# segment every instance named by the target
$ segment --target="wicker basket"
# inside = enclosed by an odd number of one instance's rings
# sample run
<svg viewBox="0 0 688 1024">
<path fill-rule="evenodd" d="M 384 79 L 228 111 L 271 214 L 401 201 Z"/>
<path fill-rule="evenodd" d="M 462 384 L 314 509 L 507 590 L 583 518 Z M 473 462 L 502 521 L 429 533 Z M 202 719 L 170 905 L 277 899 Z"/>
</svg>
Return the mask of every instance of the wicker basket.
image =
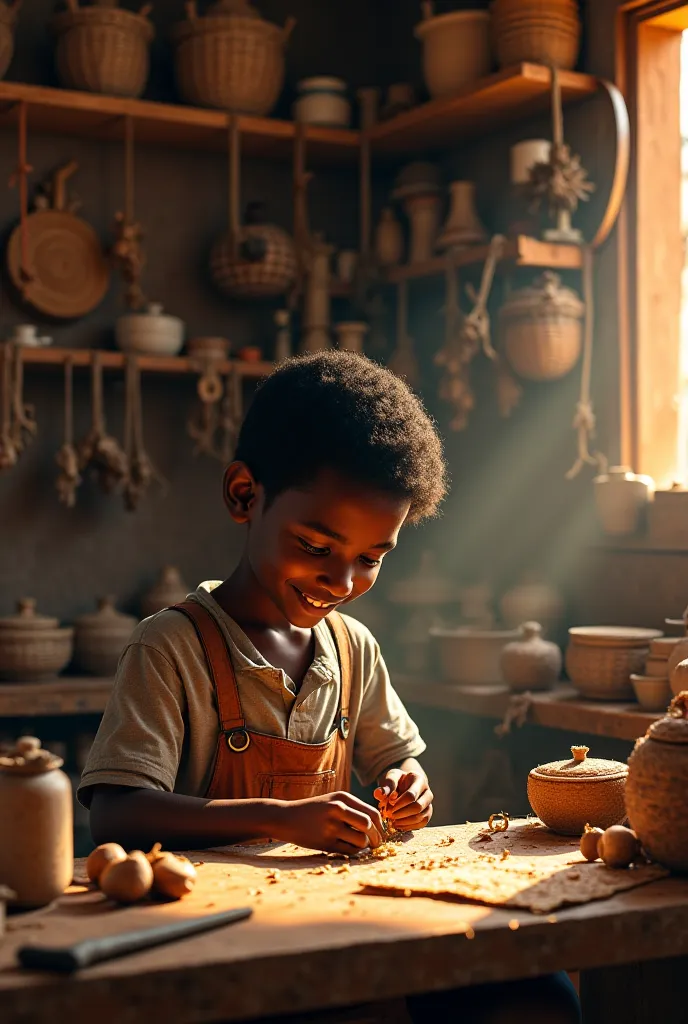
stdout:
<svg viewBox="0 0 688 1024">
<path fill-rule="evenodd" d="M 79 0 L 72 0 L 73 8 L 58 15 L 53 22 L 53 29 L 57 36 L 56 55 L 57 72 L 62 85 L 67 88 L 97 93 L 134 98 L 143 94 L 149 74 L 149 47 L 154 35 L 154 30 L 144 13 L 138 14 L 115 7 L 116 1 L 101 0 L 96 6 L 79 8 Z"/>
<path fill-rule="evenodd" d="M 176 74 L 179 91 L 186 102 L 248 115 L 265 116 L 273 110 L 283 87 L 285 72 L 284 49 L 294 23 L 291 19 L 283 29 L 265 20 L 245 0 L 219 0 L 204 18 L 198 17 L 195 2 L 187 3 L 188 20 L 176 26 L 174 33 L 176 45 Z"/>
<path fill-rule="evenodd" d="M 585 306 L 574 291 L 561 286 L 559 276 L 547 271 L 532 287 L 514 292 L 502 307 L 500 319 L 505 354 L 514 371 L 525 380 L 544 381 L 557 379 L 570 372 L 578 361 L 582 345 L 582 319 Z"/>
<path fill-rule="evenodd" d="M 211 253 L 210 262 L 211 276 L 219 289 L 234 298 L 251 299 L 283 296 L 294 284 L 297 274 L 297 262 L 296 251 L 292 238 L 281 228 L 275 225 L 256 222 L 248 223 L 240 229 L 236 255 L 233 254 L 229 233 L 216 242 Z"/>
<path fill-rule="evenodd" d="M 17 606 L 17 614 L 0 620 L 0 681 L 11 680 L 19 682 L 38 681 L 52 678 L 66 667 L 72 657 L 74 629 L 70 628 L 60 628 L 57 620 L 40 615 L 36 611 L 36 602 L 32 599 L 22 599 Z"/>
<path fill-rule="evenodd" d="M 16 15 L 21 4 L 21 0 L 15 0 L 9 5 L 0 1 L 0 78 L 4 77 L 10 65 L 14 51 L 14 30 Z"/>
<path fill-rule="evenodd" d="M 562 9 L 562 15 L 558 16 L 559 6 L 529 4 L 519 10 L 510 5 L 506 8 L 497 0 L 492 6 L 492 22 L 494 49 L 498 63 L 502 68 L 523 62 L 531 62 L 550 65 L 567 71 L 575 67 L 580 49 L 581 25 L 574 9 L 567 6 Z"/>
<path fill-rule="evenodd" d="M 528 798 L 533 810 L 545 825 L 558 834 L 580 836 L 588 822 L 602 828 L 623 822 L 625 818 L 624 790 L 628 771 L 626 765 L 618 762 L 587 757 L 588 747 L 571 747 L 573 759 L 539 766 L 529 773 L 527 785 Z"/>
<path fill-rule="evenodd" d="M 589 699 L 617 701 L 634 700 L 634 694 L 630 677 L 634 674 L 641 674 L 650 648 L 621 648 L 580 645 L 572 641 L 567 648 L 565 659 L 566 671 L 572 683 L 582 696 Z"/>
</svg>

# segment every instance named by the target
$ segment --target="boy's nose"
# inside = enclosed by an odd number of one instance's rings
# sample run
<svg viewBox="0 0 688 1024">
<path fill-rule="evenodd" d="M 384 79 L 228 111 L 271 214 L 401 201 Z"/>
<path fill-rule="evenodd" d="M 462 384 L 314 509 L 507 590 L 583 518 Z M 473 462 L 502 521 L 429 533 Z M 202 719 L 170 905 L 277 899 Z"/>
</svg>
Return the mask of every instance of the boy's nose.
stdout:
<svg viewBox="0 0 688 1024">
<path fill-rule="evenodd" d="M 349 565 L 342 565 L 338 567 L 334 566 L 328 567 L 328 571 L 320 576 L 318 581 L 322 586 L 328 590 L 332 597 L 338 600 L 342 600 L 347 598 L 351 595 L 353 588 L 353 568 Z"/>
</svg>

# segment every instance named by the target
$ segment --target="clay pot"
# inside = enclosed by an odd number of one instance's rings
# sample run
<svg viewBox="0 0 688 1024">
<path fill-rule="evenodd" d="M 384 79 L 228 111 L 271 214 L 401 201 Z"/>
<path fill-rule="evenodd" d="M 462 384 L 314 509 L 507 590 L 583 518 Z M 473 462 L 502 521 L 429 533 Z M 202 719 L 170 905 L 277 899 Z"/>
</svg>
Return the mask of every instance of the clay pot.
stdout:
<svg viewBox="0 0 688 1024">
<path fill-rule="evenodd" d="M 661 635 L 660 631 L 630 627 L 601 627 L 575 627 L 569 630 L 570 641 L 565 656 L 566 669 L 571 682 L 582 695 L 589 699 L 620 701 L 634 699 L 630 675 L 642 673 L 649 651 L 649 643 Z"/>
<path fill-rule="evenodd" d="M 520 582 L 505 593 L 500 602 L 500 610 L 505 625 L 509 628 L 516 628 L 520 623 L 533 621 L 541 623 L 545 635 L 554 632 L 564 616 L 564 602 L 559 592 L 533 572 L 524 574 Z"/>
<path fill-rule="evenodd" d="M 157 582 L 145 596 L 142 601 L 142 614 L 145 619 L 170 606 L 184 601 L 190 592 L 176 567 L 167 565 L 163 568 Z"/>
<path fill-rule="evenodd" d="M 650 477 L 634 475 L 627 467 L 611 467 L 606 474 L 598 476 L 594 481 L 595 504 L 599 520 L 605 533 L 615 536 L 624 536 L 636 533 L 643 525 L 648 506 L 654 498 L 654 482 Z"/>
<path fill-rule="evenodd" d="M 482 630 L 469 627 L 459 627 L 455 629 L 434 628 L 430 634 L 438 643 L 440 664 L 443 681 L 466 686 L 491 686 L 504 684 L 500 661 L 503 649 L 510 642 L 519 638 L 519 631 Z"/>
<path fill-rule="evenodd" d="M 75 623 L 75 662 L 81 670 L 92 675 L 105 677 L 114 675 L 121 655 L 137 623 L 137 619 L 117 611 L 112 596 L 98 599 L 97 612 L 81 616 Z"/>
<path fill-rule="evenodd" d="M 630 822 L 648 856 L 675 871 L 688 872 L 688 816 L 686 812 L 686 794 L 688 790 L 688 692 L 684 692 L 673 699 L 666 716 L 651 725 L 644 737 L 638 740 L 628 762 L 628 780 L 626 790 L 626 805 Z"/>
<path fill-rule="evenodd" d="M 184 338 L 184 322 L 177 317 L 163 314 L 163 307 L 158 304 L 149 304 L 145 313 L 133 313 L 117 318 L 115 329 L 115 334 L 118 347 L 125 352 L 163 356 L 177 356 L 182 349 Z"/>
<path fill-rule="evenodd" d="M 423 48 L 423 73 L 427 89 L 432 98 L 452 96 L 490 72 L 491 64 L 489 13 L 483 10 L 456 11 L 433 16 L 431 3 L 423 4 L 424 20 L 415 27 L 414 34 L 421 41 Z"/>
<path fill-rule="evenodd" d="M 475 183 L 468 181 L 455 181 L 450 184 L 450 208 L 449 213 L 436 244 L 437 249 L 441 251 L 450 250 L 459 250 L 472 245 L 482 244 L 487 241 L 487 233 L 478 216 L 475 203 Z"/>
<path fill-rule="evenodd" d="M 404 251 L 404 240 L 402 226 L 395 216 L 394 211 L 391 207 L 384 207 L 379 222 L 376 228 L 374 248 L 377 261 L 381 267 L 390 267 L 399 265 L 403 259 Z"/>
<path fill-rule="evenodd" d="M 501 653 L 500 664 L 503 678 L 511 689 L 517 691 L 550 689 L 559 677 L 562 667 L 562 655 L 558 645 L 542 639 L 542 627 L 537 622 L 528 622 L 523 625 L 521 638 L 506 645 Z"/>
<path fill-rule="evenodd" d="M 60 628 L 58 620 L 40 615 L 36 611 L 36 600 L 27 598 L 19 601 L 17 605 L 17 614 L 0 619 L 0 680 L 25 681 L 38 681 L 50 679 L 56 676 L 67 666 L 72 657 L 74 629 Z"/>
<path fill-rule="evenodd" d="M 633 674 L 631 680 L 636 698 L 642 708 L 650 712 L 658 712 L 665 711 L 669 704 L 672 696 L 668 678 Z"/>
<path fill-rule="evenodd" d="M 18 748 L 0 759 L 0 818 L 3 827 L 0 833 L 0 878 L 15 893 L 9 903 L 27 908 L 44 906 L 62 894 L 71 881 L 73 872 L 73 826 L 72 789 L 67 775 L 60 771 L 62 760 L 41 749 L 39 741 L 35 740 L 33 749 L 21 754 L 22 746 L 31 743 L 30 738 L 18 741 Z"/>
<path fill-rule="evenodd" d="M 527 789 L 531 807 L 543 823 L 558 834 L 580 836 L 587 824 L 604 829 L 623 822 L 626 816 L 624 793 L 628 768 L 620 762 L 587 758 L 588 748 L 575 746 L 571 748 L 572 760 L 560 761 L 538 766 L 529 773 Z"/>
</svg>

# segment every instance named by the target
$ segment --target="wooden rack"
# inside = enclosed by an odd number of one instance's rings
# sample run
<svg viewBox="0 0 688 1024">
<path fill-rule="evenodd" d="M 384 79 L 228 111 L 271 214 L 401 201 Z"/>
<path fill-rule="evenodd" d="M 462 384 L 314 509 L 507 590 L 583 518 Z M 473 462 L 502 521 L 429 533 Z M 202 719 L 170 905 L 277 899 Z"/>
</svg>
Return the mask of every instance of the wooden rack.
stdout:
<svg viewBox="0 0 688 1024">
<path fill-rule="evenodd" d="M 51 346 L 44 348 L 21 348 L 22 360 L 25 365 L 51 367 L 61 367 L 70 356 L 75 367 L 87 367 L 91 365 L 93 352 L 100 352 L 102 367 L 106 370 L 124 370 L 126 359 L 125 353 L 108 350 L 96 350 L 85 348 L 64 348 Z M 180 356 L 176 357 L 146 356 L 141 355 L 137 358 L 140 371 L 173 374 L 200 373 L 203 368 L 203 360 Z M 264 361 L 256 362 L 229 360 L 216 364 L 219 374 L 226 374 L 232 371 L 240 377 L 250 379 L 260 379 L 268 375 L 273 369 L 273 363 Z"/>
<path fill-rule="evenodd" d="M 517 267 L 539 267 L 560 270 L 580 270 L 582 266 L 582 251 L 577 245 L 544 242 L 532 237 L 520 235 L 515 238 L 507 240 L 502 257 L 502 262 L 510 262 Z M 449 266 L 462 267 L 478 264 L 483 265 L 488 256 L 490 248 L 487 244 L 469 247 L 456 253 L 450 260 L 446 257 L 437 257 L 425 263 L 401 265 L 390 269 L 387 273 L 387 280 L 391 283 L 398 283 L 402 281 L 443 275 Z"/>
</svg>

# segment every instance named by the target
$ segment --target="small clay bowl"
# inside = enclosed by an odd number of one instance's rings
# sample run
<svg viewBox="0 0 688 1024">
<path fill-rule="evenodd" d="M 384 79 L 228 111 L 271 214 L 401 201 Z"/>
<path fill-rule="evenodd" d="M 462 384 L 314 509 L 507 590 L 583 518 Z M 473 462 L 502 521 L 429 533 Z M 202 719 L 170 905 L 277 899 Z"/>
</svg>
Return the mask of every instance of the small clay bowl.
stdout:
<svg viewBox="0 0 688 1024">
<path fill-rule="evenodd" d="M 223 361 L 228 359 L 231 346 L 231 342 L 228 339 L 219 337 L 198 337 L 190 339 L 187 343 L 187 350 L 190 357 L 194 357 L 219 361 Z"/>
<path fill-rule="evenodd" d="M 245 362 L 254 363 L 260 362 L 262 358 L 262 353 L 259 347 L 252 346 L 241 348 L 237 353 L 238 359 Z"/>
<path fill-rule="evenodd" d="M 613 761 L 598 759 L 587 759 L 588 747 L 571 747 L 572 760 L 554 762 L 539 766 L 529 773 L 527 788 L 529 801 L 534 812 L 546 826 L 558 834 L 581 836 L 586 824 L 604 829 L 625 820 L 624 788 L 628 771 L 627 765 Z"/>
<path fill-rule="evenodd" d="M 668 678 L 632 674 L 631 679 L 636 698 L 641 707 L 647 711 L 656 712 L 666 711 L 672 699 L 672 693 Z"/>
</svg>

